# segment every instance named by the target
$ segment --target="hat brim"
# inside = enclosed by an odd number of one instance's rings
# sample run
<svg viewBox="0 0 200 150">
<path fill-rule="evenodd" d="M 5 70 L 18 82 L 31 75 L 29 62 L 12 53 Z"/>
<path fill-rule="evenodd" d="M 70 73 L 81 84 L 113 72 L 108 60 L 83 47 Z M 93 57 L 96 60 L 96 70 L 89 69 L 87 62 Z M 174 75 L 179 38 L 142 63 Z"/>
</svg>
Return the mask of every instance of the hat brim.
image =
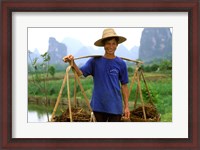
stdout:
<svg viewBox="0 0 200 150">
<path fill-rule="evenodd" d="M 102 38 L 98 40 L 93 44 L 96 46 L 100 46 L 100 47 L 104 46 L 103 42 L 101 42 L 105 39 L 112 37 L 118 37 L 119 39 L 118 44 L 120 44 L 124 42 L 125 40 L 126 42 L 126 38 L 122 36 L 110 36 L 108 37 Z"/>
</svg>

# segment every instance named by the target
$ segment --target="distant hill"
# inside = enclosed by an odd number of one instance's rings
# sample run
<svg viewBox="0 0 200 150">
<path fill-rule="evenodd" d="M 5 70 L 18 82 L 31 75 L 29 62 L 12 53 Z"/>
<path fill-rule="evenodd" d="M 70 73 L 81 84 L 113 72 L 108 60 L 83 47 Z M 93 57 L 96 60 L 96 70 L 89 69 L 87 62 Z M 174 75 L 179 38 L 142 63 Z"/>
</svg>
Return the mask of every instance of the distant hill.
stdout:
<svg viewBox="0 0 200 150">
<path fill-rule="evenodd" d="M 117 55 L 115 56 L 124 57 L 130 57 L 130 53 L 126 47 L 122 44 L 121 44 L 119 45 L 118 46 L 118 47 L 115 53 Z"/>
<path fill-rule="evenodd" d="M 134 47 L 130 50 L 129 50 L 122 44 L 120 44 L 117 49 L 116 51 L 116 55 L 120 57 L 126 57 L 124 58 L 134 59 L 134 60 L 138 58 L 138 49 L 135 47 Z"/>
<path fill-rule="evenodd" d="M 80 57 L 84 56 L 91 55 L 91 51 L 90 53 L 91 49 L 92 48 L 84 46 L 78 50 L 76 54 L 74 54 L 75 59 L 76 57 Z M 76 60 L 77 65 L 79 65 L 79 66 L 85 63 L 88 59 L 78 59 L 80 60 Z"/>
<path fill-rule="evenodd" d="M 150 62 L 155 59 L 172 59 L 172 35 L 170 31 L 170 28 L 144 28 L 141 38 L 139 52 L 139 59 L 140 59 L 145 62 Z"/>
<path fill-rule="evenodd" d="M 72 55 L 76 54 L 79 50 L 80 49 L 85 46 L 78 40 L 73 38 L 66 37 L 68 38 L 64 38 L 62 41 L 62 43 L 66 45 L 68 49 L 68 54 L 72 54 Z"/>
<path fill-rule="evenodd" d="M 37 62 L 42 62 L 42 59 L 40 58 L 40 54 L 38 50 L 39 49 L 35 49 L 32 53 L 29 49 L 28 52 L 28 64 L 33 63 L 33 60 L 36 58 L 38 58 Z"/>
<path fill-rule="evenodd" d="M 131 55 L 133 60 L 137 60 L 139 57 L 139 47 L 137 46 L 135 46 L 131 48 L 130 51 Z"/>
<path fill-rule="evenodd" d="M 50 37 L 49 40 L 48 52 L 51 58 L 50 60 L 50 64 L 59 64 L 61 63 L 62 65 L 63 61 L 62 58 L 68 54 L 67 50 L 67 46 L 64 44 L 57 41 L 54 37 Z"/>
</svg>

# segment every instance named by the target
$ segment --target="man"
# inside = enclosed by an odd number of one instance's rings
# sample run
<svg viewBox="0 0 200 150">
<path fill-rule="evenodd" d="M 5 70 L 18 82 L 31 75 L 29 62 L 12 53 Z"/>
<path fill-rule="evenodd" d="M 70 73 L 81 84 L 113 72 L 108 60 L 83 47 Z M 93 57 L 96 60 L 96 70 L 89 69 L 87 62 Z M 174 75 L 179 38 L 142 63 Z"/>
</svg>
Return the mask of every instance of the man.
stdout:
<svg viewBox="0 0 200 150">
<path fill-rule="evenodd" d="M 130 113 L 128 103 L 128 89 L 127 85 L 128 81 L 128 74 L 126 65 L 124 61 L 119 57 L 115 56 L 115 52 L 117 48 L 118 44 L 122 43 L 122 42 L 126 41 L 126 37 L 118 36 L 112 28 L 108 28 L 103 31 L 102 38 L 96 41 L 93 45 L 104 47 L 105 52 L 104 56 L 100 57 L 95 57 L 88 60 L 85 65 L 84 65 L 79 69 L 74 62 L 74 56 L 70 55 L 64 57 L 63 60 L 70 63 L 79 76 L 83 74 L 86 78 L 89 74 L 93 76 L 94 86 L 91 102 L 90 104 L 93 110 L 97 122 L 120 122 L 123 113 L 126 118 L 130 118 Z M 123 110 L 122 98 L 124 102 L 124 108 Z"/>
</svg>

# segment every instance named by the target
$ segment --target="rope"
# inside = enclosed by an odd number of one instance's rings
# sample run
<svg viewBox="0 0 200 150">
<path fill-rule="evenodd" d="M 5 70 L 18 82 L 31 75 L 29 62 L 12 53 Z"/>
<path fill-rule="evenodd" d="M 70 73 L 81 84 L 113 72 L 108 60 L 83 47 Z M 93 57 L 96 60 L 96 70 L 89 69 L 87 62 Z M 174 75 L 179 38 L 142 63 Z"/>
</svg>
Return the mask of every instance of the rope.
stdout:
<svg viewBox="0 0 200 150">
<path fill-rule="evenodd" d="M 67 83 L 67 91 L 68 95 L 67 93 L 68 97 L 68 102 L 69 112 L 70 122 L 74 121 L 73 120 L 72 118 L 71 105 L 70 96 L 70 92 L 69 79 L 69 72 L 71 68 L 71 66 L 70 66 L 66 69 Z"/>
</svg>

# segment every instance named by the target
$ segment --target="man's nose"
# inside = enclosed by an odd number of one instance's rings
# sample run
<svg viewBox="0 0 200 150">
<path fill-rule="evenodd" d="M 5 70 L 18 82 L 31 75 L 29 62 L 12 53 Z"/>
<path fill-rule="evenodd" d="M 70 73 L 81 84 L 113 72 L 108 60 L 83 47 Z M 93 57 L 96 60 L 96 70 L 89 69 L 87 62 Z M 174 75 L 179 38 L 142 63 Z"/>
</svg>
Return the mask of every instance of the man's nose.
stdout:
<svg viewBox="0 0 200 150">
<path fill-rule="evenodd" d="M 114 45 L 110 44 L 112 45 L 109 45 L 110 48 L 114 48 Z"/>
</svg>

